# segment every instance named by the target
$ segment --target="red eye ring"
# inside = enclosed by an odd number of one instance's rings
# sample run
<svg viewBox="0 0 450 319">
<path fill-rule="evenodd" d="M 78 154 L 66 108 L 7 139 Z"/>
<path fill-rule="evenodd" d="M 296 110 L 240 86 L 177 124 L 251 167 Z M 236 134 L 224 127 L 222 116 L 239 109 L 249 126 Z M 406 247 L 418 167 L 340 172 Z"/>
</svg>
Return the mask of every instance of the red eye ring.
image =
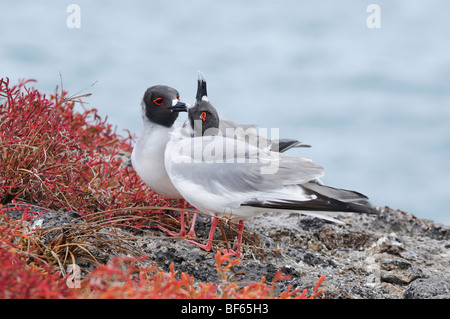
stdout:
<svg viewBox="0 0 450 319">
<path fill-rule="evenodd" d="M 178 100 L 180 99 L 180 95 L 178 93 L 176 96 Z"/>
<path fill-rule="evenodd" d="M 157 105 L 162 105 L 164 103 L 164 99 L 160 97 L 152 101 Z"/>
<path fill-rule="evenodd" d="M 200 118 L 201 116 L 202 121 L 205 122 L 207 114 L 205 113 L 207 112 L 202 112 Z"/>
</svg>

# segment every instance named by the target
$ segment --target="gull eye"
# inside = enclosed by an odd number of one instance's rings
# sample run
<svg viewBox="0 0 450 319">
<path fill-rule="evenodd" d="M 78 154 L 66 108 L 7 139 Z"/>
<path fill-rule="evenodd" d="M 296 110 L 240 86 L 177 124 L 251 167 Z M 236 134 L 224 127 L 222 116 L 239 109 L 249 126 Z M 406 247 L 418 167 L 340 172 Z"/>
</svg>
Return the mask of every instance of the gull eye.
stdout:
<svg viewBox="0 0 450 319">
<path fill-rule="evenodd" d="M 180 95 L 178 94 L 177 93 L 176 98 L 179 100 L 180 99 Z"/>
<path fill-rule="evenodd" d="M 164 103 L 164 99 L 160 97 L 152 101 L 157 105 L 162 105 Z"/>
<path fill-rule="evenodd" d="M 205 113 L 207 112 L 202 112 L 200 116 L 203 122 L 205 122 L 207 114 Z"/>
</svg>

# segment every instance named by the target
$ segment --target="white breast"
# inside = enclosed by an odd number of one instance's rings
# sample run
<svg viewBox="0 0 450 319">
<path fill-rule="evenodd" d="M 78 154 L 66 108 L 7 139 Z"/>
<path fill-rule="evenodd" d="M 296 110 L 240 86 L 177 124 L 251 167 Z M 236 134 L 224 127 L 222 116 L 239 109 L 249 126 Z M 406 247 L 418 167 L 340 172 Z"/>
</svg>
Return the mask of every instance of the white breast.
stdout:
<svg viewBox="0 0 450 319">
<path fill-rule="evenodd" d="M 139 176 L 144 182 L 148 186 L 155 192 L 169 199 L 178 199 L 183 197 L 180 194 L 173 185 L 166 171 L 164 161 L 164 156 L 166 145 L 169 140 L 169 135 L 173 128 L 169 128 L 148 122 L 145 123 L 134 148 L 131 157 L 133 167 Z"/>
</svg>

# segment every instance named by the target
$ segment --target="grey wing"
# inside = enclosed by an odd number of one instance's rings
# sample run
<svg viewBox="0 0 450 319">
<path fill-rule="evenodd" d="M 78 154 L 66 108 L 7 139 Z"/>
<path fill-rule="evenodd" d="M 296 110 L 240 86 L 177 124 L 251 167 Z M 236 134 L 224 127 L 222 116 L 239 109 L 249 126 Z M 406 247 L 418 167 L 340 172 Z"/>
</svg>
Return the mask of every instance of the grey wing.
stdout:
<svg viewBox="0 0 450 319">
<path fill-rule="evenodd" d="M 233 139 L 237 139 L 262 148 L 268 148 L 270 142 L 266 138 L 259 135 L 258 136 L 257 125 L 245 124 L 236 124 L 235 122 L 227 120 L 220 120 L 219 129 L 222 135 L 228 138 Z"/>
<path fill-rule="evenodd" d="M 285 186 L 302 184 L 320 177 L 324 175 L 324 168 L 308 159 L 299 157 L 294 157 L 275 152 L 267 152 L 241 141 L 215 136 L 208 142 L 203 138 L 186 139 L 180 142 L 186 153 L 180 155 L 175 152 L 165 158 L 169 161 L 167 169 L 172 174 L 179 175 L 186 179 L 209 189 L 214 192 L 223 189 L 241 192 L 267 192 L 279 190 Z M 201 143 L 202 155 L 201 161 L 193 152 L 186 152 L 186 148 L 192 147 L 195 151 L 196 142 Z M 242 146 L 246 151 L 238 152 L 227 152 L 227 150 L 238 150 Z M 232 144 L 235 148 L 229 147 Z"/>
<path fill-rule="evenodd" d="M 256 129 L 257 127 L 257 125 L 251 124 L 236 124 L 235 122 L 228 120 L 223 120 L 221 119 L 219 123 L 219 128 L 224 130 L 228 128 L 232 128 L 235 129 L 239 127 L 244 129 L 252 128 Z"/>
<path fill-rule="evenodd" d="M 227 136 L 229 138 L 236 138 L 262 148 L 266 148 L 272 151 L 279 152 L 285 152 L 290 149 L 293 148 L 303 147 L 308 148 L 312 146 L 303 144 L 299 141 L 295 139 L 283 139 L 269 140 L 265 137 L 258 135 L 257 129 L 257 125 L 247 124 L 236 124 L 235 122 L 227 120 L 220 120 L 219 129 L 222 135 L 223 136 Z"/>
</svg>

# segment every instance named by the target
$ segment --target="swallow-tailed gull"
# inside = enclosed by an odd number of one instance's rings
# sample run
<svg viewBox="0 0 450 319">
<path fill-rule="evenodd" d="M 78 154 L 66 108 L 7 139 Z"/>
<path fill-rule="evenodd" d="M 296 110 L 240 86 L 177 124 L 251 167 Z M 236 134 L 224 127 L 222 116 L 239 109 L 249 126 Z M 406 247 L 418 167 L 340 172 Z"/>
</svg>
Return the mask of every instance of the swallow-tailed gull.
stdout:
<svg viewBox="0 0 450 319">
<path fill-rule="evenodd" d="M 227 251 L 232 255 L 239 256 L 242 238 L 243 220 L 265 212 L 280 211 L 294 211 L 330 220 L 337 221 L 327 216 L 324 212 L 378 213 L 375 209 L 364 203 L 367 197 L 357 192 L 326 186 L 318 179 L 324 175 L 324 168 L 307 158 L 291 156 L 264 148 L 239 138 L 230 138 L 221 134 L 217 112 L 211 112 L 207 114 L 208 121 L 202 119 L 201 135 L 186 133 L 186 127 L 173 130 L 165 151 L 165 168 L 170 179 L 183 198 L 200 211 L 212 216 L 211 228 L 206 246 L 190 241 L 207 251 L 212 248 L 213 235 L 218 222 L 218 218 L 225 217 L 238 222 L 239 235 L 236 251 Z M 210 103 L 205 94 L 200 100 L 198 95 L 197 102 Z M 190 130 L 195 132 L 195 123 L 190 123 Z"/>
</svg>

